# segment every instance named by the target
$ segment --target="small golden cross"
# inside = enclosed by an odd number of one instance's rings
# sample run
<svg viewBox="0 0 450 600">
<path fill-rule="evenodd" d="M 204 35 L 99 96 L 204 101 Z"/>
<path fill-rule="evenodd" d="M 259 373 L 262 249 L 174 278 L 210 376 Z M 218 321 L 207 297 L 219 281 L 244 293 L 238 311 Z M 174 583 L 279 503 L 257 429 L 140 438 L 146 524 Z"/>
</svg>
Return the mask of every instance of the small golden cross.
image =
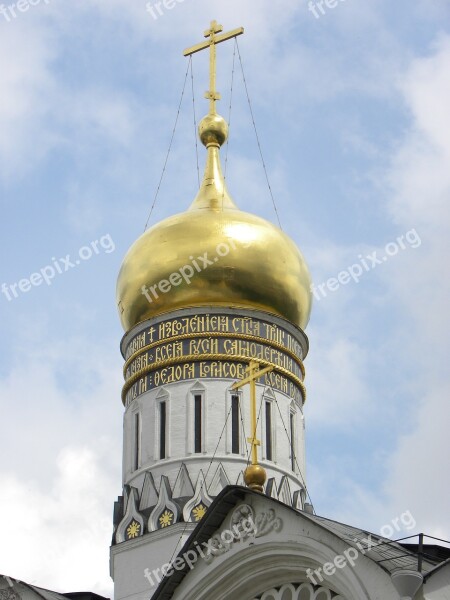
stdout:
<svg viewBox="0 0 450 600">
<path fill-rule="evenodd" d="M 258 465 L 258 453 L 257 448 L 260 444 L 260 440 L 257 439 L 256 394 L 256 382 L 260 377 L 273 370 L 273 367 L 266 367 L 260 370 L 258 362 L 250 361 L 249 366 L 246 370 L 248 376 L 232 385 L 231 390 L 235 390 L 240 388 L 248 383 L 250 384 L 251 417 L 251 425 L 252 437 L 247 439 L 251 443 L 252 451 L 252 465 Z"/>
<path fill-rule="evenodd" d="M 203 33 L 205 38 L 210 38 L 208 41 L 202 42 L 185 50 L 184 52 L 184 56 L 189 56 L 193 54 L 209 47 L 210 49 L 210 87 L 209 91 L 205 93 L 205 97 L 210 100 L 210 114 L 216 114 L 215 102 L 220 99 L 220 95 L 216 90 L 216 44 L 220 43 L 235 37 L 244 33 L 244 29 L 241 27 L 224 34 L 216 35 L 223 31 L 223 27 L 216 22 L 218 21 L 212 21 L 210 28 Z"/>
</svg>

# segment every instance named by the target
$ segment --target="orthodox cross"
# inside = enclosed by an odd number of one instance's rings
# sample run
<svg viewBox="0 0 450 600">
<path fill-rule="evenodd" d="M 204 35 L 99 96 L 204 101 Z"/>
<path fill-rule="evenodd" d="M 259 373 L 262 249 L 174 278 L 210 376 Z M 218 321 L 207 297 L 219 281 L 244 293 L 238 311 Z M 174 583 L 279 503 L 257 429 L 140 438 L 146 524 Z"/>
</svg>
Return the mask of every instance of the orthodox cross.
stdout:
<svg viewBox="0 0 450 600">
<path fill-rule="evenodd" d="M 252 465 L 258 465 L 258 452 L 257 447 L 262 443 L 257 438 L 257 426 L 256 393 L 256 381 L 265 374 L 273 370 L 272 366 L 260 369 L 258 363 L 254 361 L 250 361 L 249 366 L 246 370 L 248 376 L 232 385 L 231 389 L 236 390 L 242 387 L 248 383 L 250 384 L 251 420 L 251 428 L 252 436 L 247 441 L 251 443 L 252 459 Z"/>
<path fill-rule="evenodd" d="M 216 22 L 218 21 L 212 21 L 211 24 L 210 29 L 204 32 L 204 37 L 210 39 L 189 48 L 184 51 L 184 56 L 188 56 L 210 47 L 210 87 L 209 91 L 205 93 L 205 97 L 210 100 L 210 107 L 209 114 L 216 114 L 215 106 L 215 102 L 220 99 L 220 95 L 216 90 L 216 44 L 220 43 L 235 37 L 244 33 L 244 29 L 241 27 L 220 35 L 216 35 L 223 31 L 223 27 Z"/>
</svg>

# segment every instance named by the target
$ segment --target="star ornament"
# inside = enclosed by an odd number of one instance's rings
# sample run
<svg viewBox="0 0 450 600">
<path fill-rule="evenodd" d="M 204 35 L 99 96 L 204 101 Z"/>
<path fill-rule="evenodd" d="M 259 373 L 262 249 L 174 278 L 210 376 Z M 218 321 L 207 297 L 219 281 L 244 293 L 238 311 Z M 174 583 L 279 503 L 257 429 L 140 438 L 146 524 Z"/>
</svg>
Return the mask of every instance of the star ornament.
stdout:
<svg viewBox="0 0 450 600">
<path fill-rule="evenodd" d="M 195 521 L 197 522 L 201 520 L 205 514 L 207 509 L 208 508 L 201 503 L 192 509 L 192 513 Z"/>
<path fill-rule="evenodd" d="M 159 522 L 162 529 L 163 528 L 171 525 L 173 521 L 174 516 L 173 512 L 166 509 L 161 515 L 159 518 Z"/>
<path fill-rule="evenodd" d="M 131 539 L 138 537 L 140 533 L 141 526 L 137 521 L 133 520 L 128 527 L 126 531 L 127 533 L 128 538 Z"/>
</svg>

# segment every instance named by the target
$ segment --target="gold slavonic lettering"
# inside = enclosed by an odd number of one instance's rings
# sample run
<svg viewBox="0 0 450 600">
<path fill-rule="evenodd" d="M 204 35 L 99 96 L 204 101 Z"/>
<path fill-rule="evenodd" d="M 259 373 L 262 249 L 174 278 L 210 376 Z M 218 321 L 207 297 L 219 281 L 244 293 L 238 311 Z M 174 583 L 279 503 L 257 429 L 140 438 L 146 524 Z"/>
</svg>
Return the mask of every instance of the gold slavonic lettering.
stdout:
<svg viewBox="0 0 450 600">
<path fill-rule="evenodd" d="M 155 387 L 188 379 L 193 379 L 195 374 L 194 367 L 193 363 L 186 363 L 181 365 L 175 365 L 168 367 L 163 368 L 159 370 L 154 373 L 154 383 Z"/>
<path fill-rule="evenodd" d="M 156 347 L 155 350 L 155 362 L 158 362 L 170 359 L 183 356 L 183 345 L 181 341 L 171 343 Z"/>
<path fill-rule="evenodd" d="M 267 339 L 285 345 L 285 332 L 275 325 L 272 325 L 268 323 L 265 323 L 264 326 L 266 334 Z"/>
<path fill-rule="evenodd" d="M 208 338 L 201 338 L 197 339 L 190 340 L 190 346 L 189 354 L 211 354 L 218 353 L 219 350 L 218 339 Z"/>
<path fill-rule="evenodd" d="M 133 354 L 140 349 L 145 346 L 146 342 L 146 338 L 145 333 L 144 331 L 143 333 L 136 336 L 130 344 L 127 349 L 125 359 L 126 357 L 126 360 Z"/>
<path fill-rule="evenodd" d="M 147 391 L 147 378 L 142 378 L 139 380 L 138 387 L 139 392 L 138 390 L 139 395 L 142 394 Z"/>
</svg>

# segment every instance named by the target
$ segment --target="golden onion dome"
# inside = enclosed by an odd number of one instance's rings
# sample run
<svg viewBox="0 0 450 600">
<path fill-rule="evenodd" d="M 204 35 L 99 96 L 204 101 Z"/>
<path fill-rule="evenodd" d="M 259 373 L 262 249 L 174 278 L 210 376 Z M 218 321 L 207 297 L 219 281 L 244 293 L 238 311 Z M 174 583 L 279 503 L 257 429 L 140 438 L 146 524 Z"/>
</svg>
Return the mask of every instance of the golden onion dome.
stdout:
<svg viewBox="0 0 450 600">
<path fill-rule="evenodd" d="M 168 218 L 150 228 L 131 246 L 122 263 L 117 284 L 117 301 L 122 324 L 126 332 L 146 319 L 181 308 L 211 306 L 259 309 L 285 318 L 294 324 L 304 329 L 308 321 L 311 307 L 310 277 L 306 263 L 294 242 L 276 226 L 258 216 L 239 210 L 228 193 L 221 170 L 218 148 L 227 140 L 228 127 L 224 119 L 216 114 L 210 114 L 202 120 L 199 126 L 200 139 L 207 148 L 207 162 L 203 182 L 196 198 L 187 211 Z"/>
</svg>

